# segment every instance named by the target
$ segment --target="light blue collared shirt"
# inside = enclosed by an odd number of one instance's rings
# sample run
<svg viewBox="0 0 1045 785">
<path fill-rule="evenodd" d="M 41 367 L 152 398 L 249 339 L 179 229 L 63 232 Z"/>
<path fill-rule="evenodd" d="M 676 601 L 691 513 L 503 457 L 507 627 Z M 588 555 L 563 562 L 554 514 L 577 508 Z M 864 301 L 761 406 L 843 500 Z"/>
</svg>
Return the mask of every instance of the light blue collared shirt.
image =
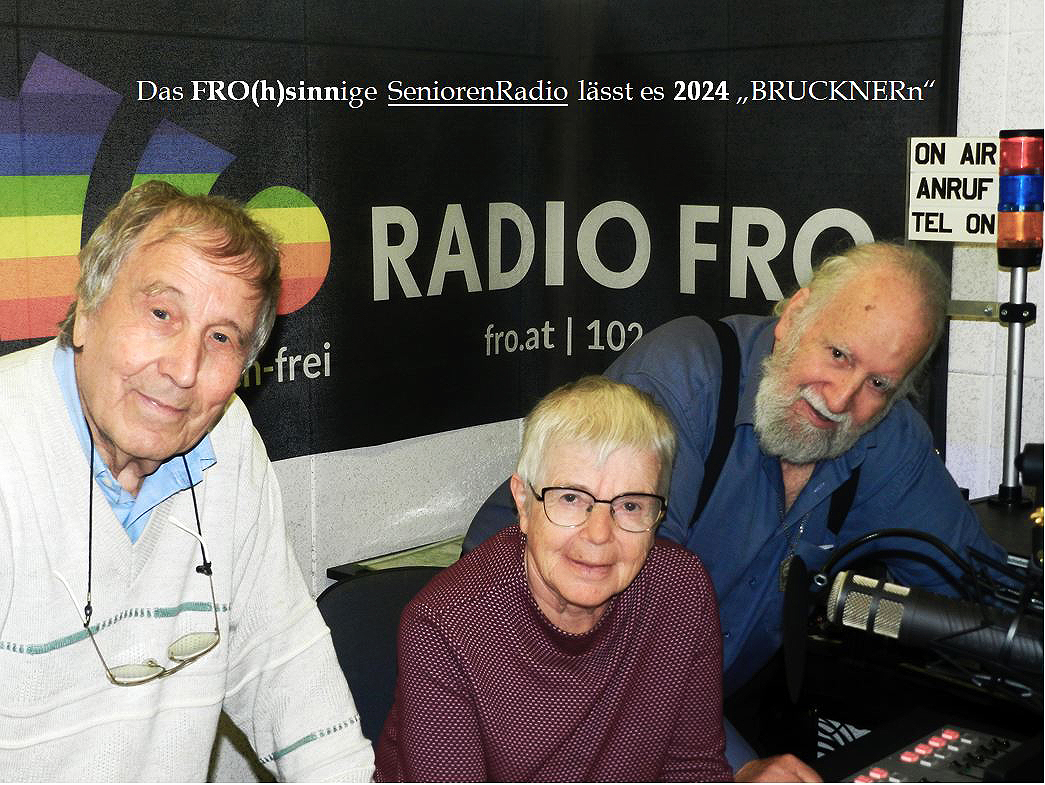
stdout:
<svg viewBox="0 0 1045 785">
<path fill-rule="evenodd" d="M 97 486 L 105 496 L 131 541 L 135 543 L 146 527 L 153 509 L 174 494 L 200 482 L 203 471 L 217 462 L 209 437 L 205 435 L 203 439 L 184 456 L 190 472 L 186 475 L 185 466 L 180 455 L 168 459 L 153 473 L 145 477 L 137 495 L 130 494 L 119 484 L 95 449 L 92 468 Z M 56 346 L 53 363 L 54 369 L 72 424 L 86 456 L 91 456 L 91 443 L 77 389 L 73 350 Z"/>
</svg>

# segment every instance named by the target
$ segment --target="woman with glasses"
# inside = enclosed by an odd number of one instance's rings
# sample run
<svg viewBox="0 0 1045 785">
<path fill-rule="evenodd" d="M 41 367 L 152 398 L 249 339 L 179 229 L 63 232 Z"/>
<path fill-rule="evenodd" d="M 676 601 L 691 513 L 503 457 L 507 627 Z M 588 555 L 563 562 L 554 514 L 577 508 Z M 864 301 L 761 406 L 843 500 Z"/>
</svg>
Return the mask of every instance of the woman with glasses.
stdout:
<svg viewBox="0 0 1045 785">
<path fill-rule="evenodd" d="M 510 485 L 519 513 L 518 525 L 502 531 L 435 578 L 404 610 L 399 633 L 399 670 L 396 698 L 377 750 L 377 779 L 417 781 L 586 781 L 729 780 L 733 774 L 725 760 L 721 712 L 721 645 L 715 597 L 708 576 L 694 554 L 653 536 L 663 515 L 676 445 L 674 431 L 666 414 L 644 392 L 601 377 L 588 377 L 552 392 L 526 417 L 521 455 Z"/>
</svg>

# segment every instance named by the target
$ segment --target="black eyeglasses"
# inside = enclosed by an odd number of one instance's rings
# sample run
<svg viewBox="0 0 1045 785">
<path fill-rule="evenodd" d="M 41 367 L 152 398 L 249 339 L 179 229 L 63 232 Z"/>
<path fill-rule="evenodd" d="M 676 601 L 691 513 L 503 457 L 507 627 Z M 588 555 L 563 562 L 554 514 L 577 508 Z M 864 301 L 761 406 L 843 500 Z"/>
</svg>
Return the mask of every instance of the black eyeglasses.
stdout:
<svg viewBox="0 0 1045 785">
<path fill-rule="evenodd" d="M 91 587 L 93 537 L 93 469 L 94 445 L 88 424 L 88 437 L 91 443 L 90 468 L 88 570 L 87 600 L 81 619 L 89 637 L 111 683 L 118 686 L 135 686 L 166 677 L 188 666 L 215 648 L 220 641 L 220 630 L 218 621 L 216 600 L 213 583 L 211 562 L 207 561 L 205 547 L 202 535 L 194 487 L 190 485 L 197 528 L 197 532 L 193 532 L 173 518 L 169 518 L 170 523 L 193 537 L 199 542 L 202 555 L 202 564 L 196 567 L 196 572 L 208 576 L 214 616 L 214 631 L 191 632 L 178 638 L 168 647 L 167 656 L 175 665 L 166 668 L 150 658 L 141 663 L 121 665 L 110 668 L 101 652 L 90 626 L 92 612 Z M 54 572 L 65 588 L 76 607 L 76 600 L 69 585 L 60 573 Z M 182 458 L 187 478 L 189 471 L 184 454 Z"/>
<path fill-rule="evenodd" d="M 588 492 L 576 488 L 552 486 L 542 488 L 539 493 L 531 483 L 530 488 L 536 498 L 542 502 L 548 520 L 555 525 L 566 528 L 573 528 L 581 525 L 587 521 L 595 505 L 600 503 L 609 505 L 612 518 L 618 527 L 627 532 L 638 533 L 649 531 L 656 526 L 663 516 L 666 509 L 666 498 L 655 494 L 641 493 L 624 493 L 607 500 L 598 499 Z"/>
</svg>

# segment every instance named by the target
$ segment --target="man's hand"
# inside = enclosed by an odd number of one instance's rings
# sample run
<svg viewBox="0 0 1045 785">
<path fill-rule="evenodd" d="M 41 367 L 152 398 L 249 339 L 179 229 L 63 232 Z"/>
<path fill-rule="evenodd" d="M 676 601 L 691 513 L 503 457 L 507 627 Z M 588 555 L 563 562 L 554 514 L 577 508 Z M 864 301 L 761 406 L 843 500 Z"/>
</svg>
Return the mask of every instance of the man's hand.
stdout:
<svg viewBox="0 0 1045 785">
<path fill-rule="evenodd" d="M 766 758 L 752 760 L 743 765 L 737 770 L 735 778 L 736 782 L 822 782 L 821 778 L 816 771 L 791 754 L 786 754 Z"/>
</svg>

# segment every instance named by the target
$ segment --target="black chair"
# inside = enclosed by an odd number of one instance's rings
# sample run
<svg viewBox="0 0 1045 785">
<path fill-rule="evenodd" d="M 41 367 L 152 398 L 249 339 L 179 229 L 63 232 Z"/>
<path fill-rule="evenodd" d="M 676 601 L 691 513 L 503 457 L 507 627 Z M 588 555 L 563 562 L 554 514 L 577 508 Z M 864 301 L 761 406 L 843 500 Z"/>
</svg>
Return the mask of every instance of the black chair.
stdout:
<svg viewBox="0 0 1045 785">
<path fill-rule="evenodd" d="M 410 566 L 371 571 L 362 571 L 327 588 L 317 599 L 318 608 L 330 630 L 335 651 L 350 688 L 360 715 L 362 733 L 376 745 L 388 713 L 392 706 L 397 675 L 397 633 L 401 611 L 410 600 L 442 568 L 431 566 Z"/>
</svg>

